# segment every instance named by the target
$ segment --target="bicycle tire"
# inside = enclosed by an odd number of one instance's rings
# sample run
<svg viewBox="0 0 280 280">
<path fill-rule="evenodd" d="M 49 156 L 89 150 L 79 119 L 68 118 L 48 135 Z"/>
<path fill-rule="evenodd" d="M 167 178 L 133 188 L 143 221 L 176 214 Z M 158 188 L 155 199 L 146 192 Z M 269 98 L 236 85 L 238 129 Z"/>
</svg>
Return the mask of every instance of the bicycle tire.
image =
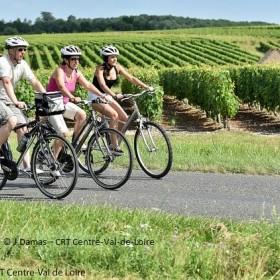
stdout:
<svg viewBox="0 0 280 280">
<path fill-rule="evenodd" d="M 12 161 L 13 160 L 13 156 L 11 150 L 10 151 L 10 146 L 8 142 L 6 142 L 2 145 L 1 150 L 1 159 L 4 159 Z M 8 180 L 9 175 L 8 175 L 3 169 L 1 164 L 0 179 L 0 190 L 5 186 Z"/>
<path fill-rule="evenodd" d="M 0 176 L 0 182 L 1 180 L 0 186 L 0 190 L 2 190 L 2 189 L 5 185 L 8 179 L 7 176 L 2 173 Z"/>
<path fill-rule="evenodd" d="M 70 143 L 60 136 L 51 134 L 44 137 L 44 142 L 40 141 L 37 142 L 34 147 L 31 160 L 31 166 L 33 177 L 37 186 L 43 194 L 50 198 L 55 199 L 61 199 L 65 197 L 71 193 L 76 184 L 78 176 L 78 164 L 75 151 Z M 63 153 L 68 156 L 68 161 L 71 160 L 71 171 L 69 168 L 65 168 L 69 162 L 64 161 L 60 159 L 56 159 L 53 154 L 52 149 L 55 141 L 57 144 L 57 141 L 62 141 Z M 44 172 L 42 173 L 37 172 L 38 168 Z"/>
<path fill-rule="evenodd" d="M 132 153 L 131 148 L 128 142 L 124 136 L 118 130 L 107 128 L 99 130 L 99 136 L 93 135 L 89 141 L 86 157 L 87 162 L 91 176 L 96 183 L 100 186 L 106 189 L 111 189 L 111 190 L 119 188 L 125 184 L 131 175 L 133 163 Z M 121 150 L 123 150 L 123 155 L 117 155 L 109 149 L 110 144 L 110 140 L 113 135 L 118 139 L 119 145 Z"/>
<path fill-rule="evenodd" d="M 172 147 L 169 139 L 165 131 L 158 124 L 148 121 L 150 122 L 144 122 L 141 128 L 138 127 L 135 134 L 134 141 L 134 149 L 137 160 L 140 166 L 145 173 L 149 176 L 153 178 L 159 179 L 167 175 L 170 170 L 172 165 L 173 159 Z M 159 162 L 161 163 L 161 168 L 157 167 Z"/>
</svg>

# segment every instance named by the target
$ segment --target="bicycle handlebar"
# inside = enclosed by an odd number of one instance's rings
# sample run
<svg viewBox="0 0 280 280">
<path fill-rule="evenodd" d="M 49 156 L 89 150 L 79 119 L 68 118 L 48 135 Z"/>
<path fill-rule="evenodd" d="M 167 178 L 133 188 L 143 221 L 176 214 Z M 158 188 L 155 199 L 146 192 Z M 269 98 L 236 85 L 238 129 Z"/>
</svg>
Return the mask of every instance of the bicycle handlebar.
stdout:
<svg viewBox="0 0 280 280">
<path fill-rule="evenodd" d="M 92 100 L 82 100 L 76 104 L 90 105 L 88 104 L 108 104 L 109 102 L 102 98 L 97 97 L 96 99 Z"/>
<path fill-rule="evenodd" d="M 47 91 L 41 92 L 35 91 L 35 94 L 54 94 L 61 93 L 61 91 Z"/>
<path fill-rule="evenodd" d="M 145 94 L 152 95 L 156 92 L 155 91 L 145 90 L 141 91 L 140 93 L 130 94 L 123 94 L 123 98 L 120 100 L 122 101 L 130 99 L 136 99 L 141 96 Z"/>
</svg>

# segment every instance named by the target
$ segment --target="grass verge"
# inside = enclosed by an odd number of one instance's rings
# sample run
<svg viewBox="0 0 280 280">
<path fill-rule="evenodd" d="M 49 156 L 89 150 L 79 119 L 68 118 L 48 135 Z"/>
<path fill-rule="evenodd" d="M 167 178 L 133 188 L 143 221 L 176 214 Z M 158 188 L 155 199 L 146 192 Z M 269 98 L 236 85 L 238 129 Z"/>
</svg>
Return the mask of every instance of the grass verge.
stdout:
<svg viewBox="0 0 280 280">
<path fill-rule="evenodd" d="M 280 234 L 279 219 L 275 218 L 274 222 L 260 221 L 256 222 L 252 221 L 247 223 L 199 218 L 192 218 L 160 213 L 155 211 L 131 210 L 88 206 L 56 205 L 2 201 L 0 212 L 1 226 L 0 233 L 1 279 L 7 279 L 7 273 L 20 273 L 24 271 L 35 272 L 32 277 L 15 277 L 15 279 L 113 279 L 165 279 L 279 279 L 280 273 L 280 245 L 279 238 Z M 62 271 L 60 277 L 46 274 L 40 276 L 39 271 L 53 272 Z M 72 273 L 77 275 L 66 275 Z"/>
<path fill-rule="evenodd" d="M 173 145 L 174 153 L 174 160 L 173 169 L 181 171 L 186 170 L 192 171 L 215 172 L 226 172 L 252 174 L 280 174 L 280 135 L 261 135 L 248 133 L 222 132 L 217 133 L 207 133 L 191 134 L 181 133 L 169 134 Z"/>
</svg>

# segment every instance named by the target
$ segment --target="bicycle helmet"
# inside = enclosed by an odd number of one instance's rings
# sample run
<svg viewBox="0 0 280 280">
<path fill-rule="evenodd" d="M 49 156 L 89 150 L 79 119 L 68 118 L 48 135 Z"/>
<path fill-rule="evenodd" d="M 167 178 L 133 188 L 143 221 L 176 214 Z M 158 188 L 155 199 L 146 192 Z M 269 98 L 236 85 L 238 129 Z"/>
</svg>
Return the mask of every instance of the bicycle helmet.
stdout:
<svg viewBox="0 0 280 280">
<path fill-rule="evenodd" d="M 118 55 L 119 55 L 119 50 L 115 47 L 111 45 L 109 45 L 102 47 L 100 50 L 100 55 L 103 56 Z"/>
<path fill-rule="evenodd" d="M 11 37 L 5 40 L 5 46 L 8 50 L 8 48 L 21 47 L 25 47 L 29 46 L 29 43 L 21 37 Z"/>
<path fill-rule="evenodd" d="M 74 56 L 81 56 L 81 51 L 79 47 L 72 45 L 68 45 L 70 46 L 66 46 L 61 49 L 61 53 L 63 57 Z"/>
</svg>

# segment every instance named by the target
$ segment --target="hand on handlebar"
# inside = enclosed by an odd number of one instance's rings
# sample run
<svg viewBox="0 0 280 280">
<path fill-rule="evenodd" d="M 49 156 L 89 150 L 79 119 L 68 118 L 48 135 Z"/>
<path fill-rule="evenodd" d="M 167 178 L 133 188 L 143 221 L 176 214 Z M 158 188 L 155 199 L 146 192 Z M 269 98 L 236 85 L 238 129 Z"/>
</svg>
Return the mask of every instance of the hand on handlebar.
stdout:
<svg viewBox="0 0 280 280">
<path fill-rule="evenodd" d="M 155 90 L 155 88 L 151 86 L 150 86 L 147 88 L 145 89 L 150 92 L 154 92 Z"/>
<path fill-rule="evenodd" d="M 27 107 L 26 103 L 21 101 L 17 101 L 15 104 L 16 107 L 20 109 L 25 109 Z"/>
<path fill-rule="evenodd" d="M 123 94 L 119 94 L 121 93 L 117 94 L 116 93 L 115 98 L 116 100 L 120 100 L 123 99 L 124 95 L 123 97 Z"/>
<path fill-rule="evenodd" d="M 79 97 L 72 97 L 74 98 L 70 98 L 70 101 L 76 104 L 77 103 L 81 102 L 81 98 Z"/>
</svg>

